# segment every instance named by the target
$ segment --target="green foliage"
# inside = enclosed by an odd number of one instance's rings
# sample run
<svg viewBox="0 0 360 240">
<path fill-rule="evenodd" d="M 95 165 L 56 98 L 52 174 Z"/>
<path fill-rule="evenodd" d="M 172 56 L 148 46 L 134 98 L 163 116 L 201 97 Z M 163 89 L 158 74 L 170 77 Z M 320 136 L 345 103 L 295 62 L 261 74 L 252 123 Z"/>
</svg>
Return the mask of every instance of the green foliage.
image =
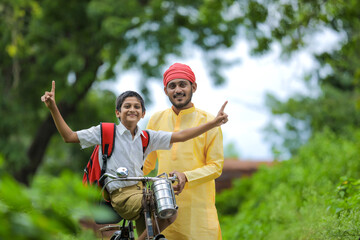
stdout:
<svg viewBox="0 0 360 240">
<path fill-rule="evenodd" d="M 100 90 L 98 83 L 105 81 L 112 82 L 125 71 L 129 70 L 138 72 L 140 76 L 140 90 L 150 104 L 149 80 L 161 81 L 162 69 L 170 57 L 178 56 L 187 57 L 191 56 L 190 48 L 196 48 L 206 51 L 206 60 L 213 74 L 214 83 L 219 84 L 225 82 L 220 69 L 226 65 L 218 56 L 217 50 L 230 47 L 234 44 L 234 37 L 238 34 L 237 27 L 243 18 L 235 14 L 228 14 L 237 4 L 235 0 L 223 1 L 169 1 L 155 0 L 151 1 L 83 0 L 73 1 L 45 0 L 13 1 L 5 0 L 0 3 L 0 48 L 5 50 L 0 52 L 0 113 L 2 117 L 0 121 L 0 151 L 7 159 L 6 166 L 20 182 L 28 183 L 42 164 L 45 155 L 47 165 L 41 170 L 55 172 L 63 164 L 67 167 L 74 158 L 84 159 L 84 155 L 75 154 L 74 148 L 63 147 L 59 139 L 51 139 L 56 132 L 48 111 L 40 101 L 40 96 L 51 88 L 51 80 L 56 80 L 56 99 L 62 114 L 74 130 L 81 129 L 96 124 L 100 121 L 113 121 L 113 113 L 109 114 L 109 109 L 113 109 L 113 104 L 106 106 L 114 94 Z"/>
<path fill-rule="evenodd" d="M 96 239 L 93 233 L 89 230 L 83 230 L 78 220 L 95 216 L 107 218 L 107 213 L 95 206 L 94 204 L 100 197 L 99 191 L 91 188 L 85 188 L 80 180 L 79 176 L 73 174 L 69 172 L 64 172 L 58 177 L 54 177 L 47 175 L 39 175 L 35 178 L 31 188 L 25 187 L 17 182 L 0 166 L 0 239 L 32 239 L 37 240 L 46 239 Z M 3 163 L 3 159 L 0 155 L 0 165 Z"/>
<path fill-rule="evenodd" d="M 333 206 L 337 208 L 335 208 L 336 213 L 348 213 L 348 212 L 359 208 L 360 198 L 360 179 L 355 179 L 346 177 L 342 177 L 341 179 L 341 183 L 338 185 L 337 190 L 338 197 L 334 202 Z"/>
<path fill-rule="evenodd" d="M 241 154 L 240 154 L 238 149 L 237 148 L 235 143 L 234 142 L 230 142 L 224 146 L 224 158 L 230 158 L 239 159 Z"/>
<path fill-rule="evenodd" d="M 275 96 L 269 95 L 267 99 L 267 104 L 276 119 L 283 119 L 286 123 L 284 128 L 273 125 L 273 118 L 267 129 L 270 138 L 274 143 L 274 147 L 278 152 L 295 154 L 300 146 L 305 143 L 311 135 L 326 128 L 330 129 L 334 132 L 340 134 L 346 132 L 348 128 L 360 126 L 359 89 L 360 50 L 359 46 L 360 34 L 360 1 L 310 1 L 298 0 L 287 4 L 283 4 L 276 1 L 270 1 L 267 6 L 279 10 L 273 12 L 280 15 L 274 22 L 268 18 L 269 22 L 264 26 L 272 36 L 272 41 L 280 43 L 282 47 L 282 52 L 288 57 L 302 49 L 310 50 L 319 65 L 303 79 L 308 86 L 308 93 L 296 95 L 285 101 L 277 100 Z M 316 34 L 320 36 L 325 29 L 339 34 L 340 41 L 333 49 L 325 48 L 320 53 L 316 46 L 312 46 L 311 41 Z"/>
<path fill-rule="evenodd" d="M 289 160 L 275 163 L 272 167 L 263 167 L 255 174 L 251 178 L 236 180 L 233 189 L 220 194 L 217 198 L 217 206 L 221 220 L 221 225 L 224 239 L 272 239 L 276 240 L 287 239 L 356 239 L 360 237 L 360 232 L 358 228 L 360 221 L 360 210 L 358 206 L 360 195 L 359 187 L 360 171 L 360 151 L 358 147 L 360 143 L 360 131 L 355 131 L 345 137 L 337 135 L 328 130 L 315 135 L 306 145 L 302 147 L 297 155 Z"/>
<path fill-rule="evenodd" d="M 242 203 L 246 202 L 250 196 L 246 194 L 251 188 L 251 178 L 242 178 L 241 181 L 234 181 L 231 189 L 226 189 L 221 192 L 221 194 L 217 195 L 216 199 L 216 203 L 217 209 L 220 214 L 224 216 L 229 215 L 231 215 L 237 212 Z"/>
</svg>

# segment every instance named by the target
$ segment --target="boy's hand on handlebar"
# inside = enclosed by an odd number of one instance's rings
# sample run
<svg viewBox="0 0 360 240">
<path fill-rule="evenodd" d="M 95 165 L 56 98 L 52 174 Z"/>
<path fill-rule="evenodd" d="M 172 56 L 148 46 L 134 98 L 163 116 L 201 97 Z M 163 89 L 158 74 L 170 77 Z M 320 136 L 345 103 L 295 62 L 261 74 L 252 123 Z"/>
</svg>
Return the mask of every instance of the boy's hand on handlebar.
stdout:
<svg viewBox="0 0 360 240">
<path fill-rule="evenodd" d="M 50 92 L 46 91 L 42 97 L 41 96 L 41 101 L 45 103 L 45 105 L 49 108 L 53 107 L 55 104 L 55 81 L 52 81 L 52 87 Z"/>
<path fill-rule="evenodd" d="M 179 195 L 182 191 L 184 188 L 185 184 L 187 181 L 186 175 L 182 172 L 174 171 L 168 174 L 171 176 L 176 175 L 178 180 L 178 184 L 173 187 L 175 194 L 175 195 Z"/>
</svg>

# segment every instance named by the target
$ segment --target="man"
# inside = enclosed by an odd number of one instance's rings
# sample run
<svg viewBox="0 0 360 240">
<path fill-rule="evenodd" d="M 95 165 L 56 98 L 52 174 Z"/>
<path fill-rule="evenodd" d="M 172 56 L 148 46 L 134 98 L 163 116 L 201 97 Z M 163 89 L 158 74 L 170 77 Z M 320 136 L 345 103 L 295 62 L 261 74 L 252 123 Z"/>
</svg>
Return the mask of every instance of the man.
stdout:
<svg viewBox="0 0 360 240">
<path fill-rule="evenodd" d="M 179 184 L 173 187 L 176 193 L 176 200 L 179 207 L 176 221 L 164 231 L 164 235 L 170 240 L 183 240 L 198 239 L 215 240 L 222 239 L 221 232 L 215 205 L 215 179 L 221 175 L 223 166 L 223 142 L 221 128 L 217 127 L 191 140 L 181 143 L 174 143 L 171 150 L 160 150 L 149 154 L 144 165 L 144 173 L 148 174 L 151 170 L 155 168 L 156 159 L 158 159 L 158 172 L 161 173 L 165 172 L 178 175 L 179 180 Z M 197 86 L 195 76 L 190 67 L 184 64 L 179 63 L 175 63 L 164 73 L 163 80 L 165 93 L 172 104 L 172 108 L 154 114 L 149 121 L 147 128 L 149 129 L 176 132 L 191 127 L 197 126 L 214 118 L 213 116 L 206 112 L 196 108 L 192 102 L 192 94 L 196 92 Z"/>
</svg>

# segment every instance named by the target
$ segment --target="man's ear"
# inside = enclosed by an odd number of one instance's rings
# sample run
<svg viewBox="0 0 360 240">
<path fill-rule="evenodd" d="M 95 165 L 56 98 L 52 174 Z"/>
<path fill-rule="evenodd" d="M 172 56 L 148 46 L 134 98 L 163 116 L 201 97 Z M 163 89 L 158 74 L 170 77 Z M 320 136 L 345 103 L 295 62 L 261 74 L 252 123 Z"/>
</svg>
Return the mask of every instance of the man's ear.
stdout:
<svg viewBox="0 0 360 240">
<path fill-rule="evenodd" d="M 192 84 L 192 92 L 194 93 L 197 89 L 197 83 L 195 82 L 193 83 Z"/>
<path fill-rule="evenodd" d="M 167 87 L 165 85 L 164 90 L 165 93 L 168 97 Z"/>
</svg>

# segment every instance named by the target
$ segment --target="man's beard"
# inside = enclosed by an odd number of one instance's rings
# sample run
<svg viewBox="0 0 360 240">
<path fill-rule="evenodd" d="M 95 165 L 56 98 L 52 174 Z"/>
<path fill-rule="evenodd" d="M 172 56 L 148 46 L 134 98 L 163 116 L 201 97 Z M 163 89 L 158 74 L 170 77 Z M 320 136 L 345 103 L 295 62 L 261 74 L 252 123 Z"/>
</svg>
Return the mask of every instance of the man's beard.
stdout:
<svg viewBox="0 0 360 240">
<path fill-rule="evenodd" d="M 171 97 L 170 100 L 171 102 L 175 108 L 179 109 L 183 109 L 183 107 L 184 107 L 190 103 L 192 98 L 192 89 L 190 92 L 190 95 L 188 99 L 183 103 L 176 103 Z"/>
</svg>

